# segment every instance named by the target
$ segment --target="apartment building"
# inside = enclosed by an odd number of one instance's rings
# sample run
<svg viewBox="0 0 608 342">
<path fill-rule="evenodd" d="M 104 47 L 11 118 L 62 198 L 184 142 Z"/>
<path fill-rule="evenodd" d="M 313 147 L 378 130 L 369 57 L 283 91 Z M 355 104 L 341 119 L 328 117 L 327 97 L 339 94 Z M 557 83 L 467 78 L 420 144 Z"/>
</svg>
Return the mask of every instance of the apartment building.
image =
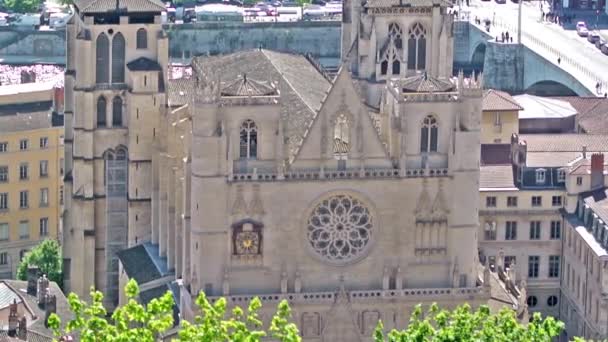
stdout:
<svg viewBox="0 0 608 342">
<path fill-rule="evenodd" d="M 0 87 L 0 278 L 14 278 L 17 267 L 24 254 L 42 240 L 48 238 L 57 239 L 60 229 L 60 214 L 63 197 L 62 177 L 63 173 L 63 124 L 61 116 L 56 113 L 62 98 L 62 89 L 56 89 L 55 83 L 32 83 L 6 86 Z"/>
<path fill-rule="evenodd" d="M 508 144 L 513 133 L 519 133 L 519 111 L 524 110 L 508 93 L 491 89 L 485 91 L 482 104 L 481 139 L 481 144 L 493 144 L 497 143 Z"/>
</svg>

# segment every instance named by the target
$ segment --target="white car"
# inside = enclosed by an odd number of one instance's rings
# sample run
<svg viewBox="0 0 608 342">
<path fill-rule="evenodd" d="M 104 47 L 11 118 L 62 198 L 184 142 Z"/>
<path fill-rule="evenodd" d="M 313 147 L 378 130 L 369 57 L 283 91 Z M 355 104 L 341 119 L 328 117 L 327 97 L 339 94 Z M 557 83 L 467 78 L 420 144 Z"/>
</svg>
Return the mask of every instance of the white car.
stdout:
<svg viewBox="0 0 608 342">
<path fill-rule="evenodd" d="M 577 34 L 582 37 L 584 37 L 588 36 L 589 32 L 585 23 L 586 22 L 580 21 L 578 23 L 577 21 L 576 28 Z"/>
<path fill-rule="evenodd" d="M 325 16 L 326 13 L 323 7 L 318 5 L 306 5 L 308 6 L 304 7 L 303 14 L 306 17 L 321 17 Z"/>
</svg>

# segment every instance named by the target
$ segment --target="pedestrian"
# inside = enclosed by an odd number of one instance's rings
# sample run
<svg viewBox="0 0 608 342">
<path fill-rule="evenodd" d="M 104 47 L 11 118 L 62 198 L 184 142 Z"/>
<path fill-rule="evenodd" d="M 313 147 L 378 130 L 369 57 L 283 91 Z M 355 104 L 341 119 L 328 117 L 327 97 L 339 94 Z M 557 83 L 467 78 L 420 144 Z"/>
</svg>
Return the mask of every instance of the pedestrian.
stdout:
<svg viewBox="0 0 608 342">
<path fill-rule="evenodd" d="M 507 31 L 505 35 L 507 42 L 509 41 L 509 32 Z"/>
<path fill-rule="evenodd" d="M 510 42 L 513 43 L 513 38 L 511 35 L 510 40 Z"/>
<path fill-rule="evenodd" d="M 505 34 L 503 31 L 501 34 L 501 42 L 504 42 L 505 38 Z"/>
<path fill-rule="evenodd" d="M 558 66 L 561 62 L 561 57 L 558 57 L 557 62 L 558 62 Z"/>
<path fill-rule="evenodd" d="M 596 84 L 596 93 L 600 93 L 600 84 L 598 81 Z"/>
<path fill-rule="evenodd" d="M 545 21 L 545 14 L 546 13 L 542 12 L 542 21 Z"/>
</svg>

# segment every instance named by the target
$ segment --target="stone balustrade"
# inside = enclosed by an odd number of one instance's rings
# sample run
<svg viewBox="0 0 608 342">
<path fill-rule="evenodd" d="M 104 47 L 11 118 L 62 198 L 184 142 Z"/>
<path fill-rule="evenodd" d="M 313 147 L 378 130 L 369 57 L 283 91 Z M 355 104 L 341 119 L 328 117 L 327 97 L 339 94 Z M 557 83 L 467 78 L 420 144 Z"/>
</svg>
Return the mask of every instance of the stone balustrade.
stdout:
<svg viewBox="0 0 608 342">
<path fill-rule="evenodd" d="M 428 169 L 407 169 L 403 174 L 399 169 L 389 168 L 376 168 L 366 169 L 353 169 L 339 170 L 335 169 L 297 170 L 291 170 L 284 173 L 281 178 L 276 171 L 260 171 L 256 169 L 245 172 L 236 172 L 227 180 L 232 182 L 251 181 L 275 181 L 279 180 L 288 181 L 313 181 L 324 180 L 347 179 L 375 179 L 398 178 L 435 177 L 443 177 L 448 176 L 448 168 Z"/>
</svg>

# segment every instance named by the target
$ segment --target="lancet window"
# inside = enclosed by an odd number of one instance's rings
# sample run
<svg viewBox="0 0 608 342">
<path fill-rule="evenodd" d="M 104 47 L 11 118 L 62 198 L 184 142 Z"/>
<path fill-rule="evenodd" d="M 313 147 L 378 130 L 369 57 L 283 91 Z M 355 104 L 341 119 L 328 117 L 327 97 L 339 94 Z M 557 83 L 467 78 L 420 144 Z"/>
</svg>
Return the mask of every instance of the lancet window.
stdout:
<svg viewBox="0 0 608 342">
<path fill-rule="evenodd" d="M 420 150 L 422 153 L 437 152 L 438 134 L 438 123 L 435 117 L 431 115 L 426 116 L 424 119 L 421 127 Z"/>
<path fill-rule="evenodd" d="M 253 120 L 248 119 L 243 122 L 240 129 L 240 159 L 253 159 L 257 158 L 257 126 Z"/>
<path fill-rule="evenodd" d="M 418 22 L 413 24 L 408 33 L 408 60 L 407 62 L 409 70 L 424 70 L 426 67 L 426 29 Z"/>
</svg>

